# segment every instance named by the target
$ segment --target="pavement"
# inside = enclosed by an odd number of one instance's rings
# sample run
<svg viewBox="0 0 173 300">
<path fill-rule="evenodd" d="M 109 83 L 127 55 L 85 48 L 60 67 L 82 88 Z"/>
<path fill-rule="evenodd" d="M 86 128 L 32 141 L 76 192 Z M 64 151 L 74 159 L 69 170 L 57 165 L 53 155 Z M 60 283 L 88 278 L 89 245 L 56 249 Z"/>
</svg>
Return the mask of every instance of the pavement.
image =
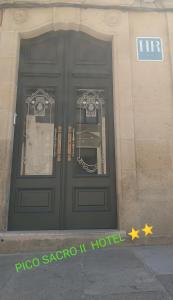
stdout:
<svg viewBox="0 0 173 300">
<path fill-rule="evenodd" d="M 0 255 L 0 300 L 82 300 L 166 300 L 173 299 L 173 246 L 140 246 L 126 247 L 121 244 L 96 250 L 88 249 L 86 253 L 82 253 L 64 260 L 45 265 L 40 266 L 31 270 L 24 270 L 17 273 L 15 269 L 15 263 L 36 257 L 40 257 L 46 254 L 42 252 L 37 253 L 5 254 Z"/>
</svg>

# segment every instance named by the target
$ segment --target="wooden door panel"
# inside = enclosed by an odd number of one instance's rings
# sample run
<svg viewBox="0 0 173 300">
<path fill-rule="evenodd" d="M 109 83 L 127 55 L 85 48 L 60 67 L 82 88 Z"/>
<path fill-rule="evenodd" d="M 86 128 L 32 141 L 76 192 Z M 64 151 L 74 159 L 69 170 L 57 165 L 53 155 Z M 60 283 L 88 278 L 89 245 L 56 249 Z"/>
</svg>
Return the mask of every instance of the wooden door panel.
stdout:
<svg viewBox="0 0 173 300">
<path fill-rule="evenodd" d="M 87 34 L 80 32 L 71 32 L 69 40 L 70 44 L 70 48 L 74 50 L 70 54 L 70 68 L 74 74 L 78 73 L 82 76 L 87 74 L 110 75 L 111 77 L 112 59 L 112 46 L 111 42 L 108 42 L 96 39 L 92 37 Z"/>
<path fill-rule="evenodd" d="M 64 47 L 64 36 L 61 31 L 57 33 L 53 32 L 47 33 L 35 38 L 24 40 L 22 40 L 20 55 L 20 70 L 22 73 L 41 74 L 62 74 L 64 69 L 63 59 Z"/>
<path fill-rule="evenodd" d="M 74 154 L 66 166 L 66 187 L 64 217 L 64 223 L 65 229 L 88 228 L 116 228 L 115 185 L 115 172 L 114 168 L 115 164 L 114 155 L 114 141 L 112 95 L 112 69 L 111 44 L 108 42 L 99 41 L 84 34 L 80 33 L 72 32 L 69 41 L 69 47 L 71 51 L 68 61 L 70 67 L 69 86 L 70 96 L 67 109 L 70 113 L 68 119 L 68 123 L 73 129 Z M 98 55 L 96 59 L 96 52 Z"/>
<path fill-rule="evenodd" d="M 15 133 L 15 139 L 13 160 L 11 194 L 9 216 L 9 229 L 16 230 L 24 230 L 55 229 L 60 226 L 60 217 L 59 213 L 60 199 L 60 180 L 62 168 L 62 163 L 56 160 L 56 150 L 54 146 L 55 136 L 55 130 L 62 122 L 62 105 L 60 101 L 62 98 L 62 79 L 38 76 L 33 78 L 26 76 L 21 78 L 18 91 L 17 110 L 17 121 Z"/>
</svg>

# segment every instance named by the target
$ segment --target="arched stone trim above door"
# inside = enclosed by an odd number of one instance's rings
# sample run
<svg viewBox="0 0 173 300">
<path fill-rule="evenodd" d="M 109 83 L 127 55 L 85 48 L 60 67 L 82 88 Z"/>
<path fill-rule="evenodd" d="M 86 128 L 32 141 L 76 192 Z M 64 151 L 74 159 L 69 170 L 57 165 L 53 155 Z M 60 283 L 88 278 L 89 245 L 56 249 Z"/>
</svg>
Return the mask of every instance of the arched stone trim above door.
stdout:
<svg viewBox="0 0 173 300">
<path fill-rule="evenodd" d="M 96 38 L 106 40 L 111 40 L 113 35 L 119 32 L 123 24 L 126 19 L 127 19 L 128 13 L 114 10 L 109 11 L 88 9 L 70 8 L 58 8 L 53 8 L 25 9 L 8 9 L 4 11 L 3 30 L 8 31 L 15 31 L 20 33 L 23 38 L 28 38 L 37 36 L 52 30 L 72 30 L 83 31 Z"/>
</svg>

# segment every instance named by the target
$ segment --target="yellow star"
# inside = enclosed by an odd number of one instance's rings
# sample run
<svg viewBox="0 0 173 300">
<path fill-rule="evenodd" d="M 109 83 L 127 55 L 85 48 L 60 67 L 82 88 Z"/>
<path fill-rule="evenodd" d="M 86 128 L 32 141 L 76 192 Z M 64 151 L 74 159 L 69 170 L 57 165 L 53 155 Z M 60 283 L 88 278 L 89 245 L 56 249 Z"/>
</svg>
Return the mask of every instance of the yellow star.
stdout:
<svg viewBox="0 0 173 300">
<path fill-rule="evenodd" d="M 130 235 L 132 238 L 133 241 L 135 238 L 139 238 L 139 230 L 135 230 L 132 226 L 132 231 L 129 233 L 127 234 Z"/>
<path fill-rule="evenodd" d="M 154 233 L 152 231 L 153 227 L 146 224 L 145 223 L 145 227 L 141 230 L 144 232 L 145 232 L 145 236 L 152 234 Z"/>
</svg>

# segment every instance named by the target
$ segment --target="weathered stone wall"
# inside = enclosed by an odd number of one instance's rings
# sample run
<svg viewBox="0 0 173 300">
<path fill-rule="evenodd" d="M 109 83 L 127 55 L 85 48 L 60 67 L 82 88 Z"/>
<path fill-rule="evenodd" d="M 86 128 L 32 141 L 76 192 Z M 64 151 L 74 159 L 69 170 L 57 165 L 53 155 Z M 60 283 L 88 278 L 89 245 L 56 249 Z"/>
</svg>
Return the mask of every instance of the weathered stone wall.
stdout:
<svg viewBox="0 0 173 300">
<path fill-rule="evenodd" d="M 113 75 L 114 97 L 115 137 L 117 181 L 119 228 L 123 230 L 128 230 L 133 226 L 139 227 L 146 223 L 151 223 L 155 228 L 155 232 L 159 235 L 172 234 L 173 220 L 172 216 L 173 208 L 173 83 L 173 71 L 172 67 L 173 53 L 173 12 L 140 12 L 131 10 L 105 9 L 70 7 L 56 7 L 23 8 L 3 8 L 3 20 L 0 30 L 0 149 L 0 229 L 5 230 L 7 226 L 10 180 L 10 172 L 13 147 L 13 116 L 15 109 L 20 37 L 28 38 L 36 36 L 51 30 L 68 29 L 80 30 L 103 40 L 112 40 L 113 50 Z M 163 39 L 165 57 L 163 62 L 142 62 L 136 60 L 136 36 L 159 36 Z M 128 0 L 120 1 L 104 0 L 100 1 L 94 0 L 92 4 L 112 5 L 118 4 L 131 5 L 135 2 Z M 91 3 L 91 1 L 68 1 L 68 3 Z M 164 1 L 164 7 L 173 5 L 170 1 Z M 57 1 L 40 1 L 52 4 Z M 153 3 L 144 7 L 155 7 Z M 22 1 L 14 1 L 16 3 L 22 3 Z M 136 1 L 138 8 L 140 1 Z M 34 1 L 23 1 L 28 3 Z M 64 3 L 66 1 L 58 1 Z"/>
<path fill-rule="evenodd" d="M 168 20 L 172 20 L 173 14 L 158 14 L 158 13 L 141 16 L 136 13 L 131 13 L 129 17 L 130 26 L 131 46 L 132 76 L 132 92 L 134 113 L 135 135 L 135 140 L 137 175 L 137 200 L 140 206 L 140 219 L 143 223 L 148 222 L 154 225 L 159 234 L 173 234 L 172 228 L 173 196 L 173 171 L 172 167 L 173 155 L 173 95 L 172 90 L 173 86 L 172 75 L 172 61 L 173 57 L 170 52 L 172 24 Z M 137 62 L 136 58 L 134 41 L 136 37 L 141 35 L 146 36 L 158 36 L 162 38 L 164 47 L 164 62 Z"/>
</svg>

